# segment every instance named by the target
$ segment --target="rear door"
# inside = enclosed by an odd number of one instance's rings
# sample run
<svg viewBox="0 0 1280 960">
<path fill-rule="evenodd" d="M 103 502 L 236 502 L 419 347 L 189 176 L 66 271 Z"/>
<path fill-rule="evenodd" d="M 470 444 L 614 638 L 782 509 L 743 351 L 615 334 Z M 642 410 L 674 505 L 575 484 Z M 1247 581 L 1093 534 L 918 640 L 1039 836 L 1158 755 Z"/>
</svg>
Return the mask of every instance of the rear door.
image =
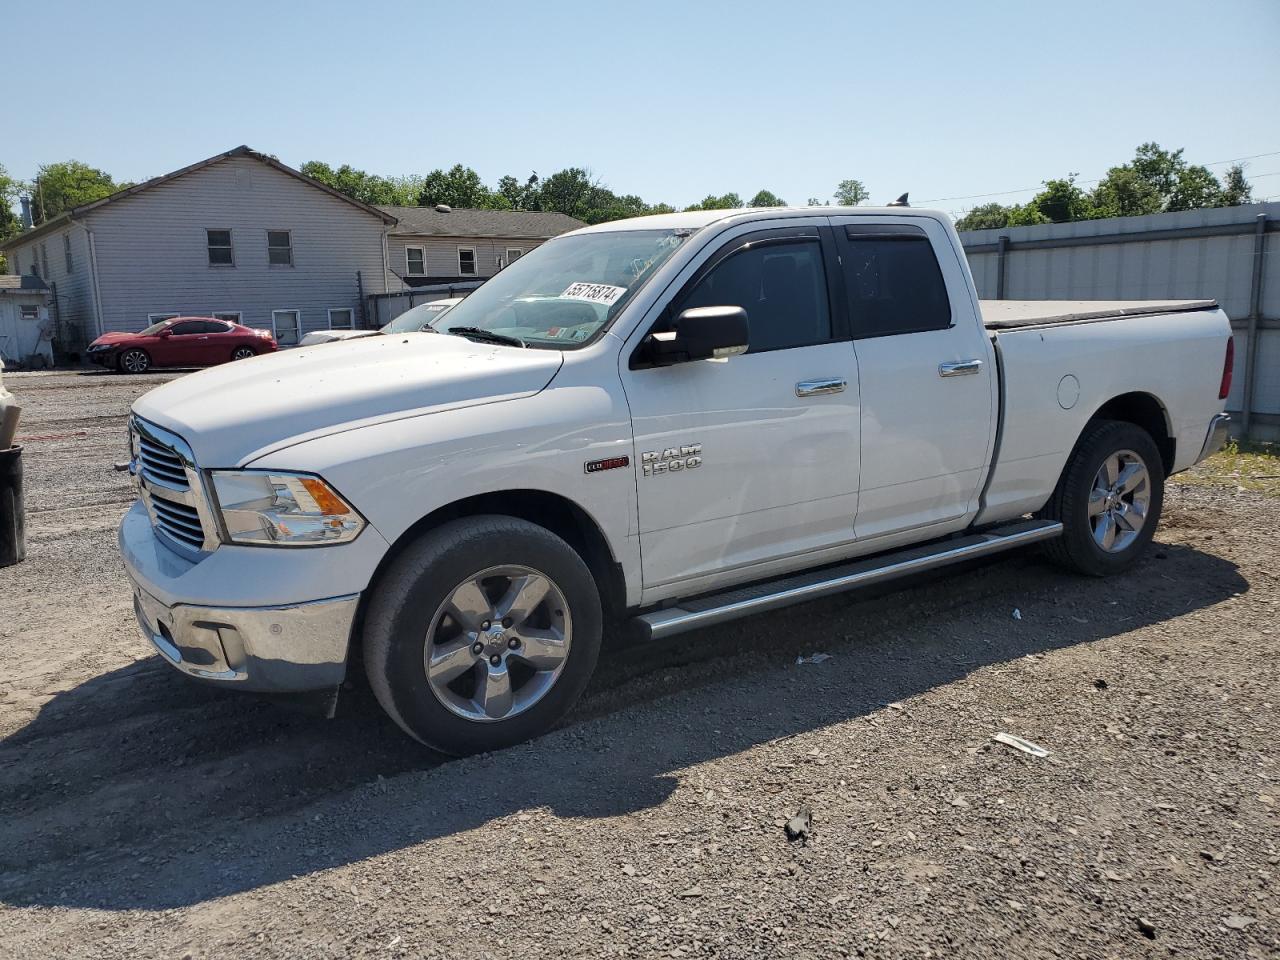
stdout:
<svg viewBox="0 0 1280 960">
<path fill-rule="evenodd" d="M 840 259 L 840 270 L 858 362 L 861 397 L 861 481 L 856 529 L 859 540 L 910 529 L 936 527 L 938 535 L 966 523 L 974 509 L 990 452 L 996 396 L 990 346 L 974 312 L 967 272 L 958 260 L 948 233 L 936 219 L 903 217 L 888 221 L 852 216 L 832 218 Z"/>
<path fill-rule="evenodd" d="M 836 257 L 824 218 L 800 225 L 762 230 L 757 222 L 729 232 L 705 257 L 691 264 L 677 284 L 678 291 L 638 333 L 660 332 L 684 309 L 700 306 L 743 306 L 748 314 L 751 347 L 745 355 L 656 367 L 636 366 L 635 339 L 622 354 L 622 376 L 633 421 L 644 586 L 651 596 L 671 594 L 675 582 L 685 591 L 765 574 L 782 564 L 803 565 L 804 555 L 852 541 L 858 482 L 858 386 L 856 366 L 842 311 L 833 310 L 829 297 Z"/>
</svg>

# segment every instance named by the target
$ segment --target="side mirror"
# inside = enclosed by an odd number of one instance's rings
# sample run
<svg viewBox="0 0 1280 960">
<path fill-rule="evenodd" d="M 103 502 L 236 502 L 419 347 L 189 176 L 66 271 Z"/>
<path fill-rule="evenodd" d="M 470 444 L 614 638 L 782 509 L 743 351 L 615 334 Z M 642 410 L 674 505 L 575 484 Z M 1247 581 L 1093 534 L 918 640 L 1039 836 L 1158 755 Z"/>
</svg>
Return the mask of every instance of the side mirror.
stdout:
<svg viewBox="0 0 1280 960">
<path fill-rule="evenodd" d="M 725 358 L 745 353 L 749 346 L 749 328 L 747 311 L 739 306 L 709 306 L 685 309 L 675 320 L 672 331 L 653 334 L 650 338 L 650 355 L 654 365 L 666 365 L 708 359 Z"/>
</svg>

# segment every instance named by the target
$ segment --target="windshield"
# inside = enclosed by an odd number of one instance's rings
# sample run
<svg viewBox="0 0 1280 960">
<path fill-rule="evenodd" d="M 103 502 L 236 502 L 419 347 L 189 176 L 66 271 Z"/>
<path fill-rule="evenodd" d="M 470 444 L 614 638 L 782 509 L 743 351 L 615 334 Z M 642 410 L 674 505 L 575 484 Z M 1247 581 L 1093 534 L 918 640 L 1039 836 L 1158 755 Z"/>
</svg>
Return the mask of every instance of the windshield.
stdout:
<svg viewBox="0 0 1280 960">
<path fill-rule="evenodd" d="M 139 335 L 146 336 L 154 336 L 171 324 L 173 320 L 163 320 L 149 326 L 142 330 Z"/>
<path fill-rule="evenodd" d="M 420 331 L 428 325 L 433 325 L 435 321 L 452 307 L 453 303 L 425 303 L 410 309 L 382 327 L 379 332 L 383 334 L 394 334 Z"/>
<path fill-rule="evenodd" d="M 655 230 L 629 230 L 575 235 L 551 240 L 520 258 L 487 281 L 454 308 L 435 327 L 445 333 L 464 328 L 515 338 L 532 347 L 571 349 L 581 346 L 617 315 L 635 293 L 686 238 L 687 231 Z"/>
</svg>

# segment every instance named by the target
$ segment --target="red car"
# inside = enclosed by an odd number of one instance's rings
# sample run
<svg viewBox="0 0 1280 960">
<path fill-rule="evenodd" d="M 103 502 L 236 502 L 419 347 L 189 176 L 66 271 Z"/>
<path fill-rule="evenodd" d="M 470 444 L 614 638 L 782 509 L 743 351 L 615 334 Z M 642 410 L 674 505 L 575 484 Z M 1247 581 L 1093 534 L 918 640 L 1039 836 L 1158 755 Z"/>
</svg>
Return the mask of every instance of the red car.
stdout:
<svg viewBox="0 0 1280 960">
<path fill-rule="evenodd" d="M 209 366 L 278 350 L 277 344 L 271 332 L 211 317 L 178 317 L 156 323 L 137 333 L 108 333 L 95 340 L 88 348 L 88 358 L 99 365 L 128 373 L 142 373 L 153 367 L 188 367 Z"/>
</svg>

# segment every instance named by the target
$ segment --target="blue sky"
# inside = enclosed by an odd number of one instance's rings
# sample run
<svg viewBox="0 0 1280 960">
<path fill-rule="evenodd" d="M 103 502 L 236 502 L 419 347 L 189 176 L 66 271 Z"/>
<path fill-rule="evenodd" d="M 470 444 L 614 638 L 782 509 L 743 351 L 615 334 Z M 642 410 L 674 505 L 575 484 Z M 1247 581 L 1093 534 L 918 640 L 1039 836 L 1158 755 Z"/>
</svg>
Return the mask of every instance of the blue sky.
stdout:
<svg viewBox="0 0 1280 960">
<path fill-rule="evenodd" d="M 313 158 L 387 174 L 421 173 L 460 161 L 489 181 L 583 165 L 615 191 L 682 206 L 713 193 L 771 190 L 793 203 L 828 195 L 842 178 L 861 178 L 879 203 L 909 189 L 912 198 L 957 212 L 985 199 L 945 199 L 1015 190 L 1073 171 L 1091 181 L 1147 140 L 1186 148 L 1188 159 L 1204 163 L 1271 152 L 1250 162 L 1256 196 L 1280 198 L 1280 0 L 1012 2 L 641 2 L 293 2 L 224 0 L 216 4 L 44 0 L 10 5 L 4 15 L 11 119 L 0 128 L 0 161 L 14 177 L 30 178 L 38 164 L 76 157 L 121 179 L 143 180 L 244 143 L 296 166 Z M 1028 192 L 989 198 L 1021 201 Z"/>
</svg>

